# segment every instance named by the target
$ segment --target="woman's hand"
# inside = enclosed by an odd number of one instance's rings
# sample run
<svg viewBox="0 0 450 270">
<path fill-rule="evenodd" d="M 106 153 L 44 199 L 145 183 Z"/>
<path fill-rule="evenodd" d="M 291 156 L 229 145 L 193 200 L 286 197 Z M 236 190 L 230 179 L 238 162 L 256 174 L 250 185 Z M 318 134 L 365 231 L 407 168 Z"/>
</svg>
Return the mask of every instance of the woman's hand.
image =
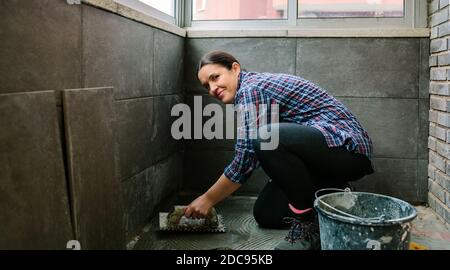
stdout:
<svg viewBox="0 0 450 270">
<path fill-rule="evenodd" d="M 204 193 L 188 205 L 185 209 L 185 216 L 189 218 L 189 217 L 194 218 L 205 218 L 211 214 L 211 210 L 213 206 L 213 202 L 207 198 L 207 197 Z"/>
<path fill-rule="evenodd" d="M 211 214 L 212 207 L 227 197 L 240 187 L 242 185 L 233 182 L 229 179 L 223 174 L 209 190 L 189 204 L 185 209 L 185 216 L 193 218 L 204 218 Z"/>
</svg>

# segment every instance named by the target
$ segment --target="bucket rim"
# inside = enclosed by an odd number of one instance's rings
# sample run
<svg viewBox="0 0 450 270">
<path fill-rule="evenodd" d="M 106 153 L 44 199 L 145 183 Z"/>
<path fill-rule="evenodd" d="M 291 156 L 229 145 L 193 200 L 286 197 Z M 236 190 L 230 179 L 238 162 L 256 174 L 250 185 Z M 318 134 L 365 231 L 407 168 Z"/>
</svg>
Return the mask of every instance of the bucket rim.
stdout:
<svg viewBox="0 0 450 270">
<path fill-rule="evenodd" d="M 417 217 L 417 211 L 415 207 L 409 203 L 403 200 L 394 197 L 381 194 L 366 192 L 349 192 L 353 194 L 358 194 L 375 195 L 379 197 L 382 197 L 406 204 L 412 209 L 412 213 L 405 217 L 397 219 L 384 220 L 378 221 L 374 220 L 365 222 L 366 221 L 357 220 L 353 218 L 349 217 L 344 217 L 346 216 L 336 214 L 323 209 L 319 205 L 319 201 L 323 198 L 342 193 L 345 193 L 346 191 L 341 192 L 335 192 L 317 197 L 314 202 L 314 207 L 318 213 L 332 219 L 343 222 L 357 225 L 370 226 L 389 226 L 391 225 L 408 223 Z"/>
</svg>

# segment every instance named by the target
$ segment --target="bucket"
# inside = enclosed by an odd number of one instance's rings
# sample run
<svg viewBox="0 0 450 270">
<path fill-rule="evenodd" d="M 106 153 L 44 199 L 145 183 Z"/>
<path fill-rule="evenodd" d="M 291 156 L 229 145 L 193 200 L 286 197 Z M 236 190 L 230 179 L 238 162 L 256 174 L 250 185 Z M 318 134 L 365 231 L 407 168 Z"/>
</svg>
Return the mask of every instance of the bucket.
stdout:
<svg viewBox="0 0 450 270">
<path fill-rule="evenodd" d="M 314 207 L 319 215 L 319 221 L 321 244 L 322 250 L 408 250 L 411 233 L 411 222 L 417 215 L 416 209 L 410 204 L 399 199 L 383 195 L 361 192 L 353 192 L 348 189 L 344 190 L 336 189 L 323 189 L 316 192 L 316 198 L 314 202 Z M 341 191 L 323 195 L 317 198 L 318 193 L 325 191 Z"/>
</svg>

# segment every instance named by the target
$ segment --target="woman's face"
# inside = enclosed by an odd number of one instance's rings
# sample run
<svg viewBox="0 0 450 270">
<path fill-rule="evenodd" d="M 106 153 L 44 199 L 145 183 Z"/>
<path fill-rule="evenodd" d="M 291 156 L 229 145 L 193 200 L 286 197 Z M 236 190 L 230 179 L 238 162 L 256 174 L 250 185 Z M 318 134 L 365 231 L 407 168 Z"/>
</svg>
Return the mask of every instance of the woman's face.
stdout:
<svg viewBox="0 0 450 270">
<path fill-rule="evenodd" d="M 204 66 L 200 69 L 198 73 L 198 77 L 203 86 L 209 91 L 209 94 L 215 97 L 223 102 L 223 103 L 228 104 L 233 103 L 236 94 L 238 83 L 238 79 L 240 71 L 240 65 L 237 63 L 233 63 L 231 70 L 229 70 L 225 67 L 221 65 L 215 64 L 208 64 Z"/>
</svg>

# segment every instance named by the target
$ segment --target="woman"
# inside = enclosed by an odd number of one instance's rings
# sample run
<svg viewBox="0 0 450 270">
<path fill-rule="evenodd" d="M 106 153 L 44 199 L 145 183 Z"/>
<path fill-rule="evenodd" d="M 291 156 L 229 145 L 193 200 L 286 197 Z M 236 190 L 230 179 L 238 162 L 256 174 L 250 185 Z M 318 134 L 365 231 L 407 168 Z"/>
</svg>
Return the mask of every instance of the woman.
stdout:
<svg viewBox="0 0 450 270">
<path fill-rule="evenodd" d="M 270 228 L 282 228 L 286 217 L 291 217 L 292 226 L 286 240 L 279 245 L 277 249 L 318 249 L 320 244 L 317 215 L 312 207 L 316 190 L 327 187 L 344 188 L 350 181 L 354 181 L 374 172 L 372 165 L 372 142 L 358 121 L 344 105 L 319 87 L 304 79 L 291 75 L 249 72 L 242 70 L 238 61 L 230 54 L 218 50 L 207 54 L 199 61 L 198 78 L 211 95 L 219 99 L 226 104 L 245 105 L 275 104 L 279 106 L 279 123 L 268 123 L 268 128 L 278 128 L 279 146 L 271 150 L 262 149 L 263 139 L 238 138 L 235 147 L 235 157 L 214 185 L 206 192 L 193 201 L 185 210 L 185 216 L 197 218 L 208 215 L 212 207 L 238 189 L 250 176 L 253 170 L 260 165 L 271 179 L 262 190 L 254 206 L 254 218 L 260 226 Z M 241 121 L 245 130 L 250 121 L 243 112 Z"/>
</svg>

